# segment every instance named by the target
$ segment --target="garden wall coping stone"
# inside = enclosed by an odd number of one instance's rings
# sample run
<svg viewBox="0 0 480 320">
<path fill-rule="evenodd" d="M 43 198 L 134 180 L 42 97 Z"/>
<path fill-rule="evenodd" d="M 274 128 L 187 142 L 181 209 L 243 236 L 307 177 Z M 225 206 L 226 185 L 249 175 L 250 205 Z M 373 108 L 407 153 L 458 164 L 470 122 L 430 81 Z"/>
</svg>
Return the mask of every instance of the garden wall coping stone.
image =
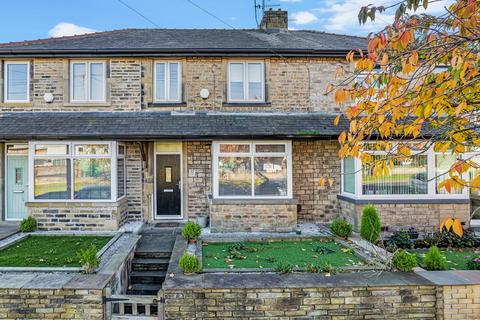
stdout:
<svg viewBox="0 0 480 320">
<path fill-rule="evenodd" d="M 415 272 L 419 275 L 438 285 L 480 285 L 480 271 L 472 270 L 460 270 L 456 271 L 421 271 Z"/>
</svg>

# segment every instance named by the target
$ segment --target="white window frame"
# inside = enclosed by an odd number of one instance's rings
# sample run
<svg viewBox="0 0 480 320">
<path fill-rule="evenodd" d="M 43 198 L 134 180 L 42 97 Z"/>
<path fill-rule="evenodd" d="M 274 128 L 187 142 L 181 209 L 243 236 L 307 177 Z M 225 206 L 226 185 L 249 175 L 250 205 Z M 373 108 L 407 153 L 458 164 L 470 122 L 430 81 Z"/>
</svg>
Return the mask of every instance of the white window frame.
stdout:
<svg viewBox="0 0 480 320">
<path fill-rule="evenodd" d="M 122 198 L 117 198 L 117 188 L 118 184 L 117 177 L 117 157 L 118 151 L 117 147 L 118 143 L 115 141 L 30 141 L 29 144 L 28 167 L 29 173 L 29 202 L 78 202 L 116 202 Z M 74 194 L 75 190 L 74 183 L 74 159 L 78 159 L 81 158 L 106 158 L 111 160 L 111 199 L 74 199 Z M 71 183 L 70 192 L 70 199 L 35 199 L 34 191 L 34 159 L 70 159 L 70 175 L 71 179 L 69 182 Z M 74 155 L 74 146 L 79 144 L 109 144 L 110 155 Z M 35 145 L 49 144 L 68 145 L 69 151 L 66 155 L 35 155 Z M 127 179 L 125 179 L 125 188 L 126 184 Z"/>
<path fill-rule="evenodd" d="M 182 101 L 182 65 L 181 61 L 171 60 L 158 60 L 154 62 L 154 70 L 153 79 L 154 83 L 153 94 L 153 101 L 157 103 L 177 103 Z M 178 99 L 171 99 L 170 88 L 170 64 L 177 63 L 178 65 L 178 85 L 177 89 L 178 93 Z M 165 74 L 164 85 L 165 99 L 157 99 L 157 93 L 156 95 L 157 87 L 157 76 L 156 78 L 157 71 L 157 67 L 160 63 L 165 65 Z"/>
<path fill-rule="evenodd" d="M 436 179 L 433 178 L 436 176 L 435 169 L 436 171 L 435 155 L 444 155 L 440 152 L 435 152 L 431 146 L 426 152 L 418 151 L 417 152 L 411 151 L 412 155 L 423 154 L 427 156 L 427 194 L 396 194 L 374 195 L 367 195 L 363 194 L 362 181 L 363 176 L 362 163 L 359 158 L 355 158 L 355 164 L 354 168 L 355 174 L 355 194 L 349 193 L 344 191 L 344 186 L 343 175 L 345 174 L 344 169 L 344 159 L 341 159 L 341 172 L 342 176 L 341 183 L 341 195 L 352 199 L 365 200 L 418 200 L 441 199 L 469 199 L 470 196 L 467 188 L 463 188 L 462 192 L 457 194 L 450 193 L 442 194 L 438 194 L 436 191 Z M 379 151 L 370 151 L 371 155 L 378 155 L 385 154 L 385 152 Z M 468 173 L 464 173 L 463 178 L 468 180 Z"/>
<path fill-rule="evenodd" d="M 227 77 L 228 81 L 227 86 L 227 101 L 234 103 L 241 102 L 260 103 L 265 102 L 265 62 L 260 60 L 250 60 L 248 61 L 229 61 L 227 69 Z M 248 89 L 248 78 L 249 80 L 248 71 L 248 64 L 261 64 L 261 77 L 262 99 L 248 99 L 249 94 Z M 232 64 L 243 64 L 243 87 L 244 99 L 231 99 L 231 75 L 230 68 Z"/>
<path fill-rule="evenodd" d="M 115 161 L 117 162 L 116 167 L 117 170 L 115 175 L 116 181 L 116 186 L 115 184 L 117 190 L 115 191 L 117 194 L 117 200 L 120 200 L 126 197 L 127 191 L 126 183 L 127 179 L 126 178 L 127 174 L 126 167 L 126 154 L 127 152 L 126 145 L 127 144 L 118 142 L 117 144 L 116 151 L 116 157 Z M 118 196 L 118 159 L 123 159 L 124 161 L 124 166 L 123 164 L 124 170 L 124 180 L 123 184 L 124 188 L 123 196 Z M 123 155 L 119 153 L 119 152 L 121 145 L 124 149 L 124 153 Z"/>
<path fill-rule="evenodd" d="M 4 102 L 7 103 L 26 103 L 30 102 L 30 61 L 6 61 L 4 64 Z M 8 66 L 10 65 L 14 65 L 16 64 L 22 64 L 27 66 L 27 98 L 24 100 L 9 100 L 8 97 Z"/>
<path fill-rule="evenodd" d="M 107 74 L 106 61 L 100 60 L 71 60 L 70 63 L 70 86 L 69 84 L 70 92 L 70 103 L 102 103 L 106 102 L 107 80 Z M 103 66 L 104 81 L 103 82 L 103 98 L 98 100 L 91 99 L 90 69 L 90 64 L 102 64 Z M 85 78 L 86 76 L 85 83 L 84 94 L 87 99 L 81 100 L 74 100 L 74 79 L 73 66 L 76 64 L 85 64 Z"/>
<path fill-rule="evenodd" d="M 213 175 L 213 196 L 217 199 L 292 199 L 293 191 L 292 180 L 292 150 L 291 141 L 259 141 L 215 141 L 212 143 Z M 219 196 L 218 163 L 218 158 L 223 156 L 228 157 L 250 157 L 252 177 L 251 192 L 250 196 Z M 255 157 L 287 157 L 287 195 L 283 196 L 274 196 L 270 195 L 266 196 L 254 196 L 254 180 L 255 176 L 254 165 L 254 161 Z M 246 144 L 250 145 L 250 149 L 248 153 L 220 153 L 220 144 Z M 260 153 L 255 151 L 255 146 L 263 144 L 274 145 L 285 145 L 285 152 L 268 152 Z"/>
</svg>

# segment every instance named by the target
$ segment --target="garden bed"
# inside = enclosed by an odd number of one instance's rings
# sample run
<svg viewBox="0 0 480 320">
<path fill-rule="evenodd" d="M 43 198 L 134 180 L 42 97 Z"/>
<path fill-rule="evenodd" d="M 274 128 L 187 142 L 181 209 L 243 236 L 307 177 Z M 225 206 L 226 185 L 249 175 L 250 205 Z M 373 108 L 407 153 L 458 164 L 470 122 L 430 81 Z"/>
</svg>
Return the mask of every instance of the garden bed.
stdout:
<svg viewBox="0 0 480 320">
<path fill-rule="evenodd" d="M 61 268 L 80 267 L 79 259 L 76 253 L 81 249 L 85 249 L 93 245 L 97 247 L 99 251 L 104 251 L 104 247 L 111 242 L 113 236 L 101 235 L 29 235 L 0 250 L 0 267 L 57 267 Z"/>
<path fill-rule="evenodd" d="M 281 265 L 286 266 L 291 266 L 294 270 L 319 272 L 323 270 L 335 269 L 340 270 L 363 270 L 372 268 L 351 248 L 342 245 L 330 238 L 319 238 L 315 239 L 277 240 L 272 239 L 265 241 L 219 242 L 202 242 L 202 264 L 204 271 L 221 270 L 241 271 L 243 270 L 256 271 L 268 271 L 278 269 Z"/>
<path fill-rule="evenodd" d="M 440 250 L 445 257 L 447 263 L 446 270 L 467 270 L 471 269 L 467 266 L 467 262 L 480 255 L 480 248 L 468 248 L 460 249 L 444 248 L 440 248 Z M 409 250 L 417 255 L 417 259 L 419 266 L 423 267 L 423 260 L 428 249 L 418 249 L 416 250 Z"/>
</svg>

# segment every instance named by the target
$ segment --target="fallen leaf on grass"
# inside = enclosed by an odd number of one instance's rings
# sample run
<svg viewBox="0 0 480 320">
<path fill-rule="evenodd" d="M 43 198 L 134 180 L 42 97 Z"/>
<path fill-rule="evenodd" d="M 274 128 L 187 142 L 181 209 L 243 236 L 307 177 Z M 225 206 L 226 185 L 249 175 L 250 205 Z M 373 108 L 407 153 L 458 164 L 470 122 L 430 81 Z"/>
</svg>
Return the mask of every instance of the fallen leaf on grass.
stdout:
<svg viewBox="0 0 480 320">
<path fill-rule="evenodd" d="M 230 270 L 231 269 L 234 269 L 235 266 L 233 265 L 229 265 Z"/>
</svg>

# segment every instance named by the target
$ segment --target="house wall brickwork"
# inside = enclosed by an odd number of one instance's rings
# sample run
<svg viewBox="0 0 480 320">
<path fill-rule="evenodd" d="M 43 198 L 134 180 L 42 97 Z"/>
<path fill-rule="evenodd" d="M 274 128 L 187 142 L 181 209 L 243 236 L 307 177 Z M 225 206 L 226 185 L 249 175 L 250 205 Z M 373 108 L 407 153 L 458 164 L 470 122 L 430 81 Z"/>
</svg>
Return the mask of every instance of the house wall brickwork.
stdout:
<svg viewBox="0 0 480 320">
<path fill-rule="evenodd" d="M 128 206 L 127 213 L 129 221 L 142 221 L 144 218 L 142 213 L 143 211 L 143 177 L 144 173 L 142 161 L 141 144 L 134 142 L 126 143 L 126 182 L 127 188 L 126 197 L 128 201 Z"/>
<path fill-rule="evenodd" d="M 468 226 L 470 219 L 470 208 L 469 204 L 436 203 L 430 204 L 406 203 L 396 204 L 374 204 L 380 217 L 381 221 L 383 227 L 388 227 L 393 230 L 412 226 L 419 230 L 431 231 L 437 229 L 443 219 L 449 217 L 453 217 L 458 218 Z M 341 215 L 351 222 L 357 230 L 359 229 L 362 210 L 365 204 L 355 204 L 344 200 L 340 200 Z"/>
<path fill-rule="evenodd" d="M 127 200 L 125 199 L 111 203 L 109 202 L 30 202 L 26 204 L 27 208 L 28 214 L 36 219 L 38 224 L 38 229 L 44 231 L 60 230 L 71 231 L 114 231 L 127 221 L 126 217 L 127 213 Z"/>
<path fill-rule="evenodd" d="M 294 198 L 298 200 L 299 206 L 298 218 L 299 222 L 329 222 L 339 214 L 337 195 L 340 191 L 341 164 L 338 155 L 339 146 L 337 141 L 293 141 L 292 146 L 293 178 L 293 192 Z M 320 178 L 325 178 L 326 182 L 324 186 L 320 185 Z"/>
<path fill-rule="evenodd" d="M 438 307 L 438 315 L 437 319 L 442 320 L 452 319 L 465 320 L 475 320 L 480 318 L 480 285 L 457 285 L 455 286 L 445 286 L 441 287 L 437 295 L 438 299 L 441 303 Z"/>
<path fill-rule="evenodd" d="M 208 197 L 211 193 L 212 175 L 212 163 L 211 142 L 190 141 L 184 143 L 184 151 L 186 154 L 186 167 L 184 171 L 184 177 L 186 181 L 186 192 L 185 199 L 186 203 L 185 208 L 190 219 L 194 218 L 199 215 L 204 215 L 209 213 L 209 206 Z"/>
<path fill-rule="evenodd" d="M 49 289 L 0 289 L 0 319 L 81 319 L 104 320 L 103 290 Z"/>
</svg>

